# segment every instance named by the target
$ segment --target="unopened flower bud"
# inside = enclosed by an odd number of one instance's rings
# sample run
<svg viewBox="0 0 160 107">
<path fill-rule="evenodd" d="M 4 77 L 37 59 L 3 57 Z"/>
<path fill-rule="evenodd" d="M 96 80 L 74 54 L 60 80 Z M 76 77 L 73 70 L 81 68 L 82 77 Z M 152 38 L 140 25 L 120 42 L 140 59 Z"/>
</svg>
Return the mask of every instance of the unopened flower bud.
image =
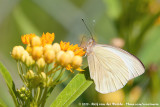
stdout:
<svg viewBox="0 0 160 107">
<path fill-rule="evenodd" d="M 57 63 L 60 63 L 60 59 L 63 53 L 66 53 L 63 51 L 59 51 L 56 56 L 56 59 Z"/>
<path fill-rule="evenodd" d="M 21 92 L 25 92 L 26 90 L 27 89 L 23 86 L 20 90 Z"/>
<path fill-rule="evenodd" d="M 33 47 L 32 54 L 33 59 L 36 60 L 37 60 L 42 57 L 43 53 L 43 47 Z"/>
<path fill-rule="evenodd" d="M 53 50 L 55 51 L 56 55 L 61 49 L 60 45 L 58 43 L 54 43 L 53 46 Z"/>
<path fill-rule="evenodd" d="M 71 56 L 71 60 L 74 56 L 74 52 L 69 50 L 70 51 L 65 52 Z"/>
<path fill-rule="evenodd" d="M 129 96 L 129 101 L 133 103 L 136 103 L 140 97 L 142 93 L 142 88 L 138 86 L 136 86 L 130 91 Z"/>
<path fill-rule="evenodd" d="M 66 53 L 66 52 L 62 54 L 60 60 L 60 64 L 65 67 L 71 63 L 72 61 L 71 55 Z"/>
<path fill-rule="evenodd" d="M 125 95 L 123 90 L 121 89 L 122 90 L 118 90 L 116 91 L 111 93 L 103 94 L 99 93 L 97 97 L 99 98 L 100 102 L 105 103 L 124 103 L 125 99 Z"/>
<path fill-rule="evenodd" d="M 29 70 L 26 75 L 26 78 L 29 79 L 29 80 L 34 78 L 34 72 L 31 70 Z"/>
<path fill-rule="evenodd" d="M 74 56 L 72 61 L 72 65 L 74 69 L 75 69 L 79 68 L 82 64 L 82 57 L 80 56 Z"/>
<path fill-rule="evenodd" d="M 20 96 L 22 99 L 25 95 L 26 94 L 20 94 Z"/>
<path fill-rule="evenodd" d="M 51 77 L 49 77 L 47 82 L 47 86 L 53 85 L 52 84 L 53 82 L 53 78 Z"/>
<path fill-rule="evenodd" d="M 35 62 L 31 56 L 28 56 L 26 59 L 25 63 L 28 67 L 33 65 Z"/>
<path fill-rule="evenodd" d="M 38 59 L 36 63 L 38 67 L 39 69 L 40 67 L 40 69 L 45 67 L 45 62 L 44 58 L 39 58 L 41 59 Z"/>
<path fill-rule="evenodd" d="M 29 55 L 30 54 L 26 51 L 23 51 L 23 53 L 21 59 L 21 60 L 24 64 L 26 60 Z"/>
<path fill-rule="evenodd" d="M 18 94 L 21 92 L 19 91 L 21 90 L 17 89 Z"/>
<path fill-rule="evenodd" d="M 22 46 L 15 46 L 12 51 L 12 57 L 17 60 L 21 59 L 24 49 Z"/>
<path fill-rule="evenodd" d="M 44 54 L 48 51 L 53 50 L 53 49 L 51 44 L 46 44 L 43 49 L 43 54 Z"/>
<path fill-rule="evenodd" d="M 125 44 L 125 41 L 121 38 L 113 38 L 111 41 L 111 45 L 121 48 L 123 48 Z"/>
<path fill-rule="evenodd" d="M 40 77 L 42 80 L 46 80 L 46 74 L 43 72 L 40 73 Z"/>
<path fill-rule="evenodd" d="M 48 50 L 50 51 L 47 51 L 44 55 L 45 62 L 48 63 L 48 64 L 53 62 L 55 58 L 55 52 L 52 50 Z"/>
<path fill-rule="evenodd" d="M 29 54 L 32 54 L 32 47 L 29 45 L 27 45 L 26 50 Z"/>
<path fill-rule="evenodd" d="M 41 46 L 41 41 L 40 37 L 36 36 L 32 38 L 31 41 L 31 46 L 33 47 L 37 46 Z"/>
<path fill-rule="evenodd" d="M 25 97 L 24 100 L 28 100 L 28 97 Z"/>
<path fill-rule="evenodd" d="M 149 64 L 149 70 L 150 72 L 154 72 L 158 71 L 158 65 L 154 63 L 153 62 L 150 66 Z"/>
<path fill-rule="evenodd" d="M 30 90 L 29 89 L 26 93 L 27 96 L 30 96 L 31 92 L 30 94 Z"/>
</svg>

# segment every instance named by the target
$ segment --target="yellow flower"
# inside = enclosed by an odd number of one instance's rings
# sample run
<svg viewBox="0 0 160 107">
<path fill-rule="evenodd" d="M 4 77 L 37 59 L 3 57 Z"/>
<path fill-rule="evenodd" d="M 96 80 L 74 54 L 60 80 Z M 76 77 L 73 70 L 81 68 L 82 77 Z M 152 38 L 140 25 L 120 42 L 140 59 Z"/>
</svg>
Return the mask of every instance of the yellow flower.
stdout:
<svg viewBox="0 0 160 107">
<path fill-rule="evenodd" d="M 21 36 L 21 40 L 23 44 L 30 44 L 31 39 L 37 35 L 30 33 L 32 34 L 28 34 Z"/>
<path fill-rule="evenodd" d="M 53 40 L 54 42 L 55 34 L 53 33 L 51 34 L 47 32 L 45 35 L 44 32 L 41 38 L 42 46 L 45 46 L 47 44 L 52 44 Z"/>
<path fill-rule="evenodd" d="M 26 50 L 30 55 L 32 52 L 32 48 L 29 43 L 26 48 Z"/>
<path fill-rule="evenodd" d="M 30 43 L 32 47 L 37 46 L 41 46 L 41 41 L 40 37 L 36 36 L 32 38 L 30 42 Z"/>
<path fill-rule="evenodd" d="M 56 61 L 59 65 L 61 57 L 63 54 L 64 53 L 66 52 L 63 51 L 59 51 L 56 56 Z"/>
<path fill-rule="evenodd" d="M 65 42 L 61 41 L 60 44 L 61 50 L 66 51 L 67 51 L 70 45 L 70 43 L 69 42 Z"/>
<path fill-rule="evenodd" d="M 24 49 L 22 56 L 21 55 L 21 60 L 24 64 L 26 60 L 26 59 L 29 55 L 29 53 L 25 50 Z"/>
<path fill-rule="evenodd" d="M 60 47 L 59 43 L 54 43 L 52 47 L 56 54 L 60 51 L 61 51 L 61 47 Z"/>
<path fill-rule="evenodd" d="M 66 67 L 70 64 L 71 64 L 72 60 L 72 56 L 69 54 L 65 52 L 61 55 L 60 62 L 61 66 Z"/>
<path fill-rule="evenodd" d="M 43 50 L 43 54 L 44 54 L 48 51 L 52 50 L 53 52 L 53 49 L 51 44 L 48 44 L 44 46 Z"/>
<path fill-rule="evenodd" d="M 82 49 L 84 48 L 78 47 L 78 44 L 75 45 L 69 43 L 71 42 L 65 42 L 61 41 L 60 44 L 61 50 L 64 51 L 73 51 L 74 55 L 82 57 L 80 56 L 83 56 L 85 53 L 86 52 Z M 66 69 L 71 71 L 72 72 L 74 71 L 71 69 L 75 68 L 75 67 L 74 67 L 70 64 L 66 66 Z M 76 68 L 76 70 L 81 71 L 85 71 L 80 68 L 81 67 L 76 67 Z M 81 60 L 80 62 L 82 62 Z"/>
<path fill-rule="evenodd" d="M 69 65 L 65 68 L 68 70 L 72 72 L 73 73 L 74 73 L 72 69 L 74 68 L 70 65 Z"/>
<path fill-rule="evenodd" d="M 48 50 L 44 55 L 45 62 L 49 64 L 50 63 L 52 63 L 55 59 L 55 52 L 52 50 Z"/>
<path fill-rule="evenodd" d="M 155 24 L 155 25 L 159 25 L 160 23 L 160 16 L 156 19 Z"/>
<path fill-rule="evenodd" d="M 31 66 L 35 64 L 35 60 L 30 56 L 27 56 L 25 62 L 25 63 L 27 66 L 27 67 Z"/>
<path fill-rule="evenodd" d="M 86 52 L 82 49 L 84 48 L 78 47 L 78 44 L 75 45 L 71 44 L 70 46 L 70 42 L 65 42 L 61 41 L 60 44 L 61 50 L 65 51 L 70 50 L 74 52 L 74 55 L 83 56 L 85 53 Z"/>
<path fill-rule="evenodd" d="M 43 53 L 43 47 L 33 47 L 32 54 L 33 59 L 36 60 L 37 60 L 42 57 Z"/>
<path fill-rule="evenodd" d="M 142 94 L 142 88 L 138 86 L 136 86 L 133 88 L 132 89 L 129 94 L 129 101 L 133 103 L 136 103 Z"/>
<path fill-rule="evenodd" d="M 12 51 L 12 57 L 17 60 L 20 60 L 23 54 L 24 50 L 25 49 L 21 46 L 15 46 Z"/>
<path fill-rule="evenodd" d="M 41 64 L 40 66 L 45 66 L 45 63 L 50 64 L 48 63 L 56 62 L 55 64 L 61 65 L 61 66 L 66 68 L 66 69 L 71 71 L 72 73 L 74 68 L 75 69 L 79 71 L 85 71 L 80 68 L 80 67 L 82 64 L 82 57 L 85 53 L 86 52 L 82 49 L 84 48 L 79 47 L 78 44 L 72 45 L 74 44 L 70 44 L 70 42 L 65 42 L 61 41 L 59 45 L 59 43 L 55 43 L 52 45 L 53 40 L 54 42 L 55 35 L 54 33 L 50 33 L 46 32 L 48 33 L 43 33 L 41 37 L 39 37 L 34 34 L 28 34 L 21 36 L 21 39 L 23 44 L 27 44 L 26 51 L 29 55 L 24 55 L 22 59 L 24 60 L 22 61 L 27 63 L 27 66 L 29 66 L 33 65 L 31 59 L 32 57 L 33 59 L 33 61 L 37 61 L 37 64 Z M 40 60 L 43 56 L 44 59 L 42 61 L 42 59 Z M 27 58 L 29 59 L 26 61 L 25 61 Z M 11 55 L 14 57 L 14 54 Z M 13 52 L 11 53 L 15 53 L 17 52 Z M 44 63 L 42 64 L 42 62 L 46 62 Z M 29 57 L 27 56 L 31 56 Z"/>
<path fill-rule="evenodd" d="M 73 73 L 74 73 L 72 69 L 74 68 L 70 65 L 72 64 L 69 64 L 66 68 L 66 70 L 68 70 L 72 72 Z M 75 69 L 78 71 L 85 71 L 79 67 L 80 68 Z"/>
<path fill-rule="evenodd" d="M 30 80 L 31 79 L 33 79 L 35 74 L 34 73 L 32 70 L 28 70 L 30 71 L 27 71 L 26 78 Z"/>
<path fill-rule="evenodd" d="M 82 65 L 82 57 L 80 56 L 74 56 L 73 59 L 72 64 L 71 64 L 73 68 L 77 69 L 78 68 Z"/>
<path fill-rule="evenodd" d="M 39 58 L 41 59 L 38 59 L 36 63 L 39 69 L 40 68 L 41 69 L 45 67 L 46 62 L 45 62 L 44 58 Z"/>
<path fill-rule="evenodd" d="M 100 102 L 105 103 L 124 103 L 125 99 L 125 94 L 123 90 L 121 89 L 114 92 L 105 94 L 98 93 L 98 96 L 97 96 L 100 101 Z M 117 107 L 117 106 L 116 105 L 116 107 Z"/>
</svg>

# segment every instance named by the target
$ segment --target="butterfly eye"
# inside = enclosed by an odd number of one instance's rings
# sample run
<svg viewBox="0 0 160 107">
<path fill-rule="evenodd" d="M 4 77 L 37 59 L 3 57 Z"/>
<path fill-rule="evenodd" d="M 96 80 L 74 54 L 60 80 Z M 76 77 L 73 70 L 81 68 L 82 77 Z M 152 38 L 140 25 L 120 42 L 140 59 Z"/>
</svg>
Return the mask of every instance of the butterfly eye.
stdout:
<svg viewBox="0 0 160 107">
<path fill-rule="evenodd" d="M 92 39 L 89 40 L 87 45 L 90 47 L 95 44 L 95 41 Z"/>
<path fill-rule="evenodd" d="M 91 38 L 88 42 L 88 45 L 91 45 L 93 42 Z"/>
<path fill-rule="evenodd" d="M 92 43 L 93 42 L 89 42 L 88 45 L 91 45 Z"/>
</svg>

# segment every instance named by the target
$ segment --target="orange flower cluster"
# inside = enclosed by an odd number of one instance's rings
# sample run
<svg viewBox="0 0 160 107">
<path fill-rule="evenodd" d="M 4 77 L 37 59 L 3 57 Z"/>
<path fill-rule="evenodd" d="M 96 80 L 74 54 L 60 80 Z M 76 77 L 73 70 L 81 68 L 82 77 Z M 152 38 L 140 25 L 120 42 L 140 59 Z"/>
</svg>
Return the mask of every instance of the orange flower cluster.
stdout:
<svg viewBox="0 0 160 107">
<path fill-rule="evenodd" d="M 53 42 L 55 37 L 54 33 L 51 34 L 47 32 L 45 35 L 44 32 L 41 38 L 40 37 L 42 45 L 43 46 L 45 46 L 47 44 L 52 44 L 52 42 Z M 24 44 L 28 44 L 29 45 L 31 41 L 32 38 L 36 36 L 37 35 L 30 33 L 32 34 L 27 34 L 21 37 L 22 43 Z"/>
<path fill-rule="evenodd" d="M 65 42 L 61 41 L 60 44 L 61 49 L 64 51 L 68 51 L 69 50 L 73 51 L 75 55 L 82 56 L 86 53 L 85 52 L 83 49 L 84 48 L 78 47 L 78 44 L 75 45 L 69 43 L 71 42 Z"/>
<path fill-rule="evenodd" d="M 45 51 L 47 49 L 52 50 L 52 48 L 53 48 L 55 52 L 52 52 L 49 54 L 53 53 L 55 54 L 51 56 L 55 56 L 55 62 L 56 62 L 60 64 L 68 70 L 70 70 L 72 72 L 74 71 L 71 69 L 75 69 L 79 71 L 84 71 L 75 65 L 81 66 L 82 57 L 85 53 L 86 52 L 82 49 L 84 48 L 79 47 L 78 44 L 72 45 L 74 44 L 70 44 L 70 42 L 65 42 L 61 41 L 60 44 L 56 43 L 55 42 L 52 46 L 52 42 L 53 42 L 55 37 L 54 33 L 47 33 L 49 32 L 45 33 L 47 34 L 43 33 L 42 37 L 39 37 L 34 34 L 27 34 L 21 37 L 22 43 L 27 45 L 26 51 L 33 57 L 33 59 L 37 61 L 38 59 L 45 58 L 51 58 L 50 55 L 46 55 L 49 53 L 44 54 Z M 63 53 L 65 54 L 61 56 L 65 57 L 60 59 L 62 60 L 59 60 L 61 53 Z M 64 61 L 65 58 L 70 58 L 65 60 L 67 61 Z M 47 62 L 48 60 L 49 59 L 44 60 Z M 60 61 L 62 63 L 59 63 Z M 43 51 L 44 51 L 44 52 L 40 52 Z M 40 56 L 35 56 L 38 55 Z M 68 64 L 67 63 L 68 60 Z M 66 63 L 67 65 L 65 65 Z M 59 52 L 60 51 L 62 52 Z M 38 52 L 40 53 L 37 53 Z"/>
<path fill-rule="evenodd" d="M 73 51 L 74 53 L 74 55 L 81 56 L 82 56 L 86 53 L 85 52 L 83 49 L 84 48 L 78 47 L 78 44 L 75 45 L 69 43 L 71 42 L 65 42 L 61 41 L 60 44 L 61 50 L 66 51 Z M 66 69 L 71 71 L 72 72 L 73 72 L 72 68 L 73 68 L 70 63 L 66 68 Z M 81 71 L 85 71 L 79 68 L 75 70 Z"/>
<path fill-rule="evenodd" d="M 42 44 L 42 46 L 45 46 L 47 44 L 52 44 L 52 42 L 53 42 L 55 37 L 54 33 L 51 34 L 47 32 L 45 35 L 44 32 L 41 38 Z"/>
<path fill-rule="evenodd" d="M 30 44 L 30 40 L 37 35 L 30 33 L 32 34 L 27 34 L 23 36 L 21 36 L 21 40 L 23 44 Z"/>
<path fill-rule="evenodd" d="M 38 99 L 40 100 L 38 101 L 45 100 L 42 96 L 45 96 L 46 93 L 41 93 L 42 95 L 40 96 L 36 93 L 40 90 L 42 92 L 48 92 L 50 88 L 52 88 L 61 83 L 65 81 L 70 75 L 64 75 L 67 76 L 63 79 L 64 72 L 67 70 L 73 73 L 75 71 L 73 70 L 83 71 L 85 71 L 81 69 L 83 58 L 82 56 L 86 53 L 85 52 L 82 47 L 78 47 L 78 44 L 74 45 L 69 42 L 65 42 L 61 41 L 60 43 L 51 43 L 53 42 L 55 37 L 54 33 L 50 33 L 46 32 L 48 33 L 43 33 L 41 37 L 38 36 L 34 34 L 27 34 L 22 36 L 21 39 L 23 44 L 27 44 L 26 45 L 25 49 L 24 47 L 20 45 L 16 46 L 13 47 L 11 54 L 12 58 L 14 58 L 15 59 L 17 63 L 18 73 L 22 81 L 23 81 L 26 86 L 21 88 L 16 91 L 18 96 L 17 98 L 18 104 L 18 106 L 22 102 L 28 102 L 28 104 L 32 105 L 44 106 L 43 102 L 38 103 L 31 102 Z M 31 93 L 29 92 L 33 92 L 33 94 Z M 26 105 L 21 105 L 24 106 Z"/>
</svg>

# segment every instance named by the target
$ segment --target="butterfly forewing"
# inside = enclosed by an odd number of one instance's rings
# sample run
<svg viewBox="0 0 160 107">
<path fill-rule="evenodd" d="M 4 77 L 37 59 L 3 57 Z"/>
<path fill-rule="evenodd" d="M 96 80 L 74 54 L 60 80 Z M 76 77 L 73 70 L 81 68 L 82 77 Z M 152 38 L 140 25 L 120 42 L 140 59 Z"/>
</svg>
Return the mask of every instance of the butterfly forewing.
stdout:
<svg viewBox="0 0 160 107">
<path fill-rule="evenodd" d="M 142 63 L 138 58 L 131 54 L 119 48 L 107 45 L 105 45 L 97 44 L 96 47 L 103 47 L 103 48 L 112 52 L 121 58 L 127 67 L 129 72 L 129 79 L 132 79 L 144 73 L 145 69 L 143 64 Z"/>
</svg>

